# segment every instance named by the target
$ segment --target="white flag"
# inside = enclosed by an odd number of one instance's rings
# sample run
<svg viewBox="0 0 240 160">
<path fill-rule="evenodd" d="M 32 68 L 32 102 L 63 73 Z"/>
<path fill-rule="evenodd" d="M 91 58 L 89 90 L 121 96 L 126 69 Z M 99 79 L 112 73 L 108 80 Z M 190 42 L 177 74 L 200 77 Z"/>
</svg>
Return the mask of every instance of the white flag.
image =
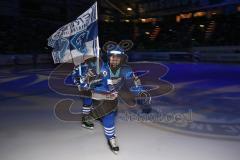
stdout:
<svg viewBox="0 0 240 160">
<path fill-rule="evenodd" d="M 81 63 L 86 59 L 90 57 L 99 57 L 99 49 L 98 30 L 98 26 L 97 22 L 98 18 L 97 13 L 97 2 L 92 5 L 93 6 L 86 11 L 75 20 L 65 25 L 60 28 L 53 34 L 49 37 L 48 41 L 48 45 L 53 48 L 52 55 L 55 64 L 56 63 L 75 63 L 73 64 L 78 65 Z"/>
</svg>

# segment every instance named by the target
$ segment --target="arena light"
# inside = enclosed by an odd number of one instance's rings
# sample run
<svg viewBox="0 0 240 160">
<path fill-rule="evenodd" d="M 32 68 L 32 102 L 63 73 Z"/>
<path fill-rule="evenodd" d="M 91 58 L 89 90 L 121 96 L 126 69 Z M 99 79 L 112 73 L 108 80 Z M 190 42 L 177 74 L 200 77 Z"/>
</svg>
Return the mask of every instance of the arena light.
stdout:
<svg viewBox="0 0 240 160">
<path fill-rule="evenodd" d="M 149 35 L 151 33 L 149 32 L 145 32 L 146 35 Z"/>
<path fill-rule="evenodd" d="M 115 22 L 113 21 L 115 20 L 108 19 L 104 19 L 104 22 L 109 23 Z"/>
<path fill-rule="evenodd" d="M 201 17 L 206 16 L 206 12 L 195 12 L 193 15 L 193 17 Z"/>
<path fill-rule="evenodd" d="M 159 21 L 157 18 L 144 18 L 140 19 L 142 23 L 151 23 Z"/>
<path fill-rule="evenodd" d="M 202 28 L 206 27 L 205 26 L 205 25 L 200 24 L 202 25 L 198 25 Z"/>
<path fill-rule="evenodd" d="M 132 8 L 128 7 L 127 9 L 128 11 L 132 11 Z"/>
<path fill-rule="evenodd" d="M 125 22 L 129 23 L 131 21 L 127 19 L 123 21 L 125 21 Z"/>
<path fill-rule="evenodd" d="M 181 18 L 178 14 L 176 17 L 176 22 L 178 22 L 178 24 L 181 20 Z"/>
<path fill-rule="evenodd" d="M 190 13 L 182 14 L 184 13 L 180 14 L 180 17 L 183 19 L 188 19 L 192 18 L 192 13 Z"/>
<path fill-rule="evenodd" d="M 141 20 L 143 23 L 146 22 L 146 19 L 141 19 Z"/>
<path fill-rule="evenodd" d="M 176 22 L 179 22 L 177 23 L 181 22 L 181 18 L 178 14 L 176 17 Z"/>
<path fill-rule="evenodd" d="M 238 6 L 237 7 L 237 11 L 240 12 L 240 5 Z"/>
<path fill-rule="evenodd" d="M 105 22 L 109 22 L 109 19 L 104 19 Z"/>
</svg>

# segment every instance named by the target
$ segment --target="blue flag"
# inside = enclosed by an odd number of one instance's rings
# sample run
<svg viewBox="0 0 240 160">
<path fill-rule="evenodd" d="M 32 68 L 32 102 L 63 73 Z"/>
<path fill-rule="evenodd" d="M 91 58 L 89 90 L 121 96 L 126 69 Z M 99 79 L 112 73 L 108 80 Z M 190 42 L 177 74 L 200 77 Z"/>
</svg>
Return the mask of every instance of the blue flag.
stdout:
<svg viewBox="0 0 240 160">
<path fill-rule="evenodd" d="M 99 49 L 98 30 L 98 26 L 97 22 L 98 18 L 97 11 L 97 2 L 86 11 L 75 20 L 65 25 L 60 28 L 53 34 L 48 38 L 48 46 L 52 47 L 53 48 L 52 55 L 54 62 L 55 63 L 75 63 L 73 64 L 78 65 L 80 64 L 85 60 L 92 57 L 99 57 Z"/>
</svg>

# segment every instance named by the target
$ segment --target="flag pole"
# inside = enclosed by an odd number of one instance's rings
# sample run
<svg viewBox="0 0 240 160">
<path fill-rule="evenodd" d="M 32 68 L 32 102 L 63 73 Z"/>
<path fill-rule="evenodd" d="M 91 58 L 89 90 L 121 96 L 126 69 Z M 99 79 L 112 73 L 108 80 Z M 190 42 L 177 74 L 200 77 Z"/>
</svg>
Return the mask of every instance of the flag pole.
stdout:
<svg viewBox="0 0 240 160">
<path fill-rule="evenodd" d="M 97 37 L 97 74 L 100 74 L 100 61 L 99 63 L 100 53 L 99 40 L 98 35 Z M 98 3 L 96 0 L 96 18 L 98 22 Z"/>
</svg>

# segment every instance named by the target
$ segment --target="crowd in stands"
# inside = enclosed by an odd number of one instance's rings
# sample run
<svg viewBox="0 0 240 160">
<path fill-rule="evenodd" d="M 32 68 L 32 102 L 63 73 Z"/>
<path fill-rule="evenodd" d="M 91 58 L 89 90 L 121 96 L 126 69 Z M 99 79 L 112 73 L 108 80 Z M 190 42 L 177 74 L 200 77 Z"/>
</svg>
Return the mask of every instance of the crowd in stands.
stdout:
<svg viewBox="0 0 240 160">
<path fill-rule="evenodd" d="M 138 51 L 177 51 L 188 50 L 195 46 L 211 46 L 240 45 L 240 16 L 238 12 L 230 15 L 222 15 L 216 16 L 210 19 L 206 18 L 187 19 L 180 22 L 176 22 L 173 15 L 171 18 L 155 23 L 143 23 L 121 22 L 107 22 L 101 21 L 99 24 L 99 29 L 100 45 L 109 40 L 118 41 L 125 39 L 132 39 L 135 45 L 134 49 Z M 3 16 L 1 16 L 0 31 L 0 53 L 50 53 L 50 50 L 47 46 L 47 38 L 61 26 L 64 24 L 35 19 Z M 152 39 L 150 38 L 156 27 L 160 27 L 160 32 Z M 213 29 L 209 31 L 209 24 L 213 25 Z"/>
</svg>

